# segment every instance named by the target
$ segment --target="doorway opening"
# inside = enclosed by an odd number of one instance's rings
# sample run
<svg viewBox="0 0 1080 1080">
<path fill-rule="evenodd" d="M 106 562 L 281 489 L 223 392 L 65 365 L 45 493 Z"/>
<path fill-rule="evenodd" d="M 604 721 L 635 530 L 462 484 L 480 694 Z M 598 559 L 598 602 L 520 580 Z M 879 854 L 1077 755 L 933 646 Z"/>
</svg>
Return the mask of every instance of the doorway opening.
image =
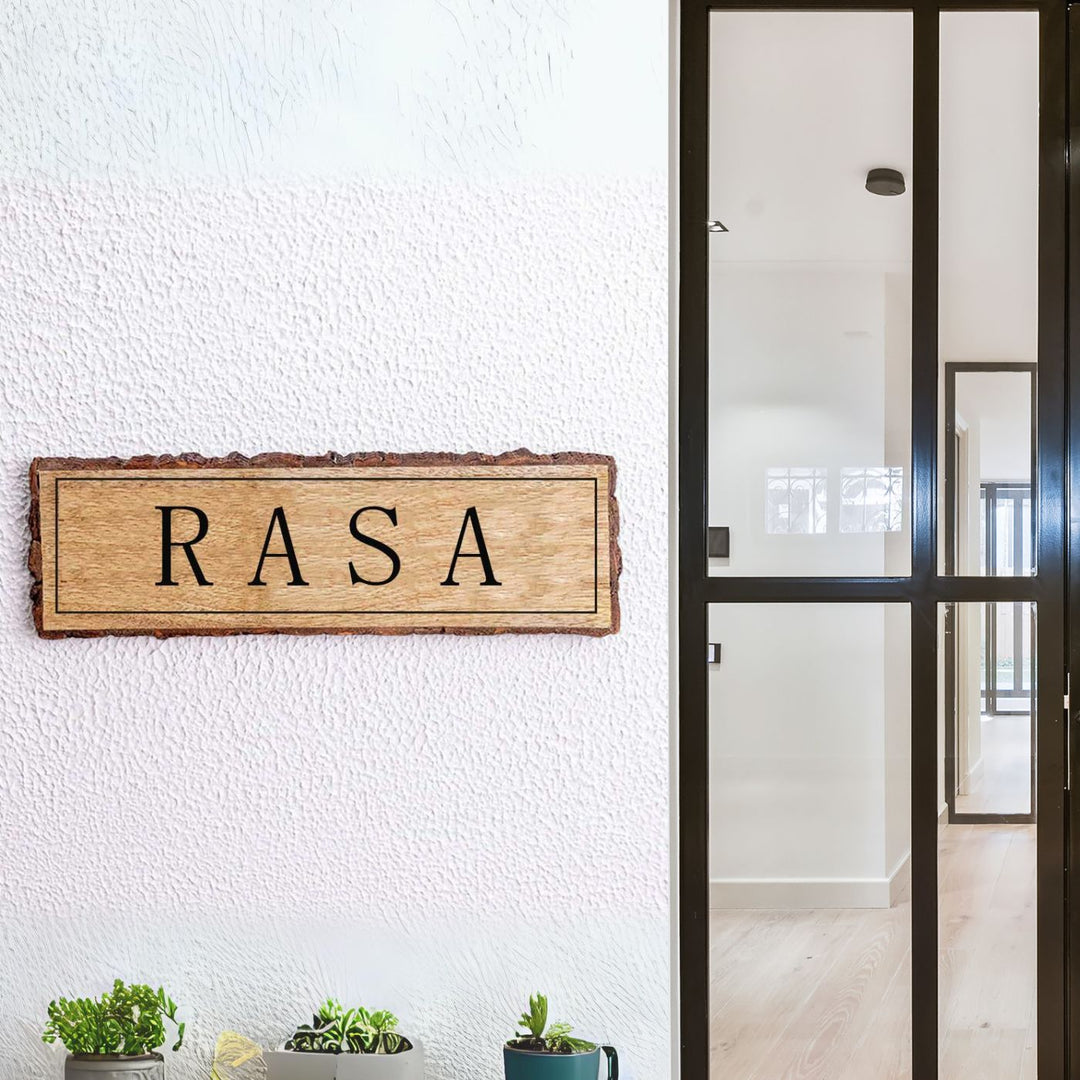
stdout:
<svg viewBox="0 0 1080 1080">
<path fill-rule="evenodd" d="M 987 601 L 982 604 L 948 604 L 944 612 L 945 780 L 948 824 L 1026 824 L 1036 822 L 1037 721 L 1033 685 L 1036 607 L 1028 601 Z M 952 362 L 944 364 L 945 440 L 944 486 L 945 571 L 949 574 L 1009 577 L 1034 575 L 1036 548 L 1034 505 L 1037 468 L 1037 363 Z"/>
<path fill-rule="evenodd" d="M 680 1025 L 684 1077 L 920 1080 L 1069 1075 L 1068 1046 L 1080 1047 L 1079 966 L 1064 880 L 1071 861 L 1068 792 L 1067 648 L 1079 648 L 1080 574 L 1079 510 L 1071 549 L 1069 504 L 1080 508 L 1080 458 L 1069 465 L 1067 433 L 1080 448 L 1080 378 L 1070 380 L 1069 304 L 1080 311 L 1080 275 L 1067 276 L 1067 209 L 1080 195 L 1067 167 L 1069 93 L 1080 110 L 1080 75 L 1069 83 L 1067 55 L 1080 38 L 1064 0 L 1032 0 L 979 11 L 967 2 L 825 4 L 682 0 L 680 33 L 679 552 Z"/>
</svg>

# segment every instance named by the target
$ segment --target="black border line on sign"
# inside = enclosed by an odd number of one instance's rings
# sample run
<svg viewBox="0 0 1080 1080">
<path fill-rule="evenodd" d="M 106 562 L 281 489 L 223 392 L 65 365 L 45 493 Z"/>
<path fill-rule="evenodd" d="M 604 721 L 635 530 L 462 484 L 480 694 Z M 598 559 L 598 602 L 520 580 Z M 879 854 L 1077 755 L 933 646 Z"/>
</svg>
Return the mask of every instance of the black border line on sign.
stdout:
<svg viewBox="0 0 1080 1080">
<path fill-rule="evenodd" d="M 377 615 L 421 616 L 428 615 L 585 615 L 598 613 L 599 517 L 598 477 L 543 476 L 539 477 L 485 477 L 439 476 L 431 477 L 279 476 L 237 477 L 188 475 L 184 476 L 54 476 L 54 615 L 205 615 L 209 616 L 314 615 L 360 616 Z M 594 488 L 594 604 L 592 609 L 492 609 L 472 610 L 450 609 L 354 609 L 332 610 L 261 609 L 252 611 L 235 609 L 221 610 L 206 609 L 84 610 L 60 609 L 59 602 L 59 486 L 61 482 L 229 482 L 238 483 L 261 482 L 343 482 L 347 483 L 428 482 L 452 481 L 457 482 L 591 482 Z"/>
</svg>

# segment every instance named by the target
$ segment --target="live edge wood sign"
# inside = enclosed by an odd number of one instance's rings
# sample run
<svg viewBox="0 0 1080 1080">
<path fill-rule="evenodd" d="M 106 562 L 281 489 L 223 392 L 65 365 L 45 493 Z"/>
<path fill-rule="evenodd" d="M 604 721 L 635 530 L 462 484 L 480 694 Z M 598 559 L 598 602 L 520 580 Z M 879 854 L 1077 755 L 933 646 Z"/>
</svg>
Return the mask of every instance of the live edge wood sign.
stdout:
<svg viewBox="0 0 1080 1080">
<path fill-rule="evenodd" d="M 496 457 L 479 454 L 363 454 L 310 457 L 282 454 L 206 459 L 196 455 L 118 459 L 35 458 L 30 470 L 32 601 L 38 634 L 47 638 L 112 634 L 353 633 L 455 633 L 560 632 L 601 636 L 618 630 L 617 580 L 620 568 L 614 462 L 610 457 L 572 452 L 545 456 L 517 450 Z"/>
</svg>

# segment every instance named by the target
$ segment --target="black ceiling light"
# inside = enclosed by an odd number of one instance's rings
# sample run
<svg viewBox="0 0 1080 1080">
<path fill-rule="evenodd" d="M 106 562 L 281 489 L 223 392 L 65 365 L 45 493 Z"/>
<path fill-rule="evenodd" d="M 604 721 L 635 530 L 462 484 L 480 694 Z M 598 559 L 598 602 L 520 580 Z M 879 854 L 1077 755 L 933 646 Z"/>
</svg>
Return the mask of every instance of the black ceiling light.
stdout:
<svg viewBox="0 0 1080 1080">
<path fill-rule="evenodd" d="M 902 194 L 906 191 L 904 176 L 900 171 L 889 168 L 876 168 L 869 171 L 866 178 L 865 189 L 875 195 L 888 196 L 894 196 Z"/>
</svg>

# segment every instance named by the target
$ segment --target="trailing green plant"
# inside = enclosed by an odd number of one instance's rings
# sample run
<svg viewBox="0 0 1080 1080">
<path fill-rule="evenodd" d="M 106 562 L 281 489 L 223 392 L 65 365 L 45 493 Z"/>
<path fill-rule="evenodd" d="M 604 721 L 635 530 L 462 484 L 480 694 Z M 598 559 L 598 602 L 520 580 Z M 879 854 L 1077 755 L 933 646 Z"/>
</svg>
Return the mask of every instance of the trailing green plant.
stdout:
<svg viewBox="0 0 1080 1080">
<path fill-rule="evenodd" d="M 42 1036 L 43 1042 L 54 1043 L 57 1039 L 73 1054 L 141 1056 L 157 1050 L 166 1043 L 165 1018 L 176 1025 L 176 1042 L 171 1049 L 180 1050 L 186 1024 L 176 1021 L 177 1006 L 161 987 L 156 991 L 144 984 L 126 985 L 118 978 L 110 991 L 103 993 L 99 999 L 83 998 L 53 1000 L 48 1007 L 48 1023 Z"/>
<path fill-rule="evenodd" d="M 283 1048 L 303 1052 L 328 1053 L 396 1054 L 412 1049 L 412 1042 L 396 1031 L 398 1018 L 387 1010 L 370 1011 L 360 1006 L 346 1010 L 335 999 L 328 999 L 314 1015 L 312 1024 L 299 1026 Z"/>
<path fill-rule="evenodd" d="M 527 1030 L 515 1034 L 507 1043 L 511 1048 L 543 1053 L 558 1054 L 587 1053 L 596 1050 L 596 1044 L 571 1036 L 572 1026 L 566 1023 L 559 1022 L 548 1025 L 548 1001 L 545 995 L 538 993 L 529 998 L 529 1011 L 522 1014 L 519 1024 Z"/>
</svg>

